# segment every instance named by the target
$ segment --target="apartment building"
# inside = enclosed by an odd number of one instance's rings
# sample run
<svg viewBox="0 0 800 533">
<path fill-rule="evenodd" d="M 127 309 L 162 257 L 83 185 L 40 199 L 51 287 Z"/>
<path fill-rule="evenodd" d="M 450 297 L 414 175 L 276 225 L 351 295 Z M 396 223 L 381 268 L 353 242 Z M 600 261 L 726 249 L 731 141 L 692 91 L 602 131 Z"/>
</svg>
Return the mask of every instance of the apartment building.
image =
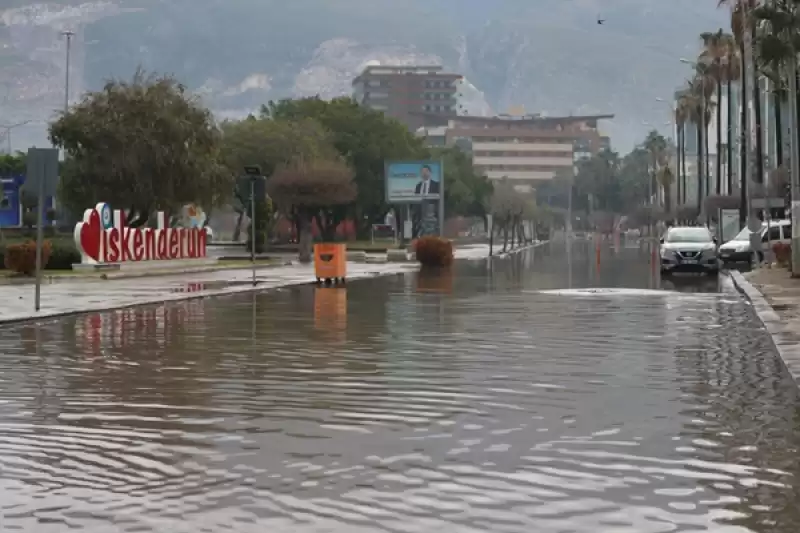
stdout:
<svg viewBox="0 0 800 533">
<path fill-rule="evenodd" d="M 463 79 L 462 75 L 445 72 L 441 66 L 389 66 L 374 64 L 366 67 L 352 82 L 353 96 L 360 104 L 383 112 L 388 116 L 395 118 L 407 125 L 412 132 L 421 127 L 447 126 L 448 120 L 457 116 L 458 106 L 458 84 Z"/>
<path fill-rule="evenodd" d="M 544 117 L 532 115 L 518 116 L 502 115 L 494 117 L 457 117 L 449 121 L 446 133 L 446 144 L 451 145 L 468 140 L 472 147 L 473 165 L 491 179 L 507 179 L 512 181 L 517 189 L 524 192 L 535 189 L 537 184 L 553 179 L 559 173 L 573 174 L 576 161 L 583 157 L 590 156 L 609 146 L 609 139 L 598 131 L 598 120 L 609 119 L 614 115 L 562 117 Z"/>
</svg>

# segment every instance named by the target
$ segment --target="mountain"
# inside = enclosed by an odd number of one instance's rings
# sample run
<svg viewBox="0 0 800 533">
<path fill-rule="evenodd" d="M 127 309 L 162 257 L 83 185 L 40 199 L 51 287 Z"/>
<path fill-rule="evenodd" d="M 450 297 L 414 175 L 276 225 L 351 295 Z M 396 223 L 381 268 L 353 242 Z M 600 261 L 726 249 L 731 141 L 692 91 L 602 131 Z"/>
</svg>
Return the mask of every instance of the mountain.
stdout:
<svg viewBox="0 0 800 533">
<path fill-rule="evenodd" d="M 728 26 L 727 13 L 716 8 L 716 0 L 433 0 L 143 0 L 69 1 L 31 4 L 29 0 L 0 0 L 0 111 L 3 117 L 0 126 L 24 120 L 40 121 L 14 132 L 15 141 L 42 142 L 45 121 L 63 106 L 65 53 L 60 30 L 75 30 L 72 66 L 72 93 L 99 87 L 110 77 L 130 77 L 139 65 L 152 71 L 173 73 L 198 93 L 220 116 L 241 116 L 269 99 L 316 94 L 331 96 L 350 93 L 350 80 L 369 59 L 390 63 L 438 63 L 465 75 L 474 88 L 496 112 L 504 112 L 512 105 L 524 105 L 527 111 L 548 114 L 614 113 L 617 117 L 607 128 L 616 147 L 626 150 L 649 129 L 642 121 L 661 127 L 670 117 L 669 107 L 655 98 L 669 99 L 678 83 L 691 73 L 678 59 L 697 55 L 700 32 Z"/>
</svg>

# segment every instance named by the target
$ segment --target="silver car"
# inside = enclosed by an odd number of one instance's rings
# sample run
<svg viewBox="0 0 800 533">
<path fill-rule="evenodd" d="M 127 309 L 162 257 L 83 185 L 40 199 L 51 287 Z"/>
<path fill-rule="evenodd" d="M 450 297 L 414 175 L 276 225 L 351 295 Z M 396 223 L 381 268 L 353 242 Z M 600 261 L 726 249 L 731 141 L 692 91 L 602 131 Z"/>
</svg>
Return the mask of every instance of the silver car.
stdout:
<svg viewBox="0 0 800 533">
<path fill-rule="evenodd" d="M 693 272 L 703 272 L 715 276 L 719 270 L 718 246 L 716 240 L 707 228 L 701 227 L 673 227 L 668 230 L 661 240 L 660 254 L 661 274 L 669 274 L 680 271 Z"/>
</svg>

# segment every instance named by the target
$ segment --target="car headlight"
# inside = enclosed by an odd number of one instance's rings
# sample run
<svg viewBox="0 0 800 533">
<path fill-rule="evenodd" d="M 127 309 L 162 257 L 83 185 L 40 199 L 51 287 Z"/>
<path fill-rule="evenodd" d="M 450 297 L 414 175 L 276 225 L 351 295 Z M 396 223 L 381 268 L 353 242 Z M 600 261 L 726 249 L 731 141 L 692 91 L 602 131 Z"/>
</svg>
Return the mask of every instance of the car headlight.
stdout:
<svg viewBox="0 0 800 533">
<path fill-rule="evenodd" d="M 662 258 L 674 258 L 676 253 L 672 250 L 668 249 L 663 249 L 663 247 L 660 251 L 660 254 Z"/>
</svg>

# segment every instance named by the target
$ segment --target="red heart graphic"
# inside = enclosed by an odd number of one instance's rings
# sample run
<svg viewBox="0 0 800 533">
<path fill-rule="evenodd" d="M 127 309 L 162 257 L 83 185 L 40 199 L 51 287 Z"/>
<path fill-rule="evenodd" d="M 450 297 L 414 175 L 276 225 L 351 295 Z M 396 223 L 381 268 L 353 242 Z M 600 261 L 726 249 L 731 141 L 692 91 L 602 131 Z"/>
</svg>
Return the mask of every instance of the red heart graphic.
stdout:
<svg viewBox="0 0 800 533">
<path fill-rule="evenodd" d="M 93 209 L 84 215 L 84 222 L 79 224 L 79 245 L 84 254 L 96 261 L 100 261 L 101 225 L 100 216 L 96 209 Z"/>
</svg>

